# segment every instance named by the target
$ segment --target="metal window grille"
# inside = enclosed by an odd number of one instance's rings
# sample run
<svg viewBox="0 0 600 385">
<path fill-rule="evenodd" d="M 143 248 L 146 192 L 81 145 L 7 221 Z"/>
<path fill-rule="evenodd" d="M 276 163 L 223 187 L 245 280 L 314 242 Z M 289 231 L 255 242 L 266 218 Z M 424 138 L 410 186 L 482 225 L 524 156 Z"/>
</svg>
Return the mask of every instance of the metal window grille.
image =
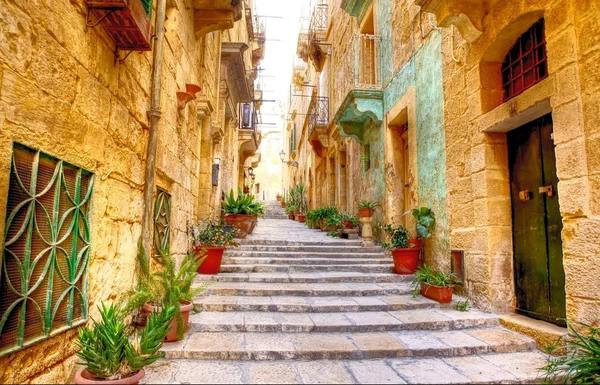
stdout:
<svg viewBox="0 0 600 385">
<path fill-rule="evenodd" d="M 355 36 L 355 83 L 359 88 L 374 89 L 381 89 L 380 68 L 380 36 L 367 34 L 359 34 Z"/>
<path fill-rule="evenodd" d="M 506 101 L 516 96 L 548 76 L 545 35 L 544 30 L 544 19 L 541 19 L 519 38 L 515 44 L 507 54 L 502 65 L 502 79 L 504 91 L 504 96 L 503 100 Z"/>
<path fill-rule="evenodd" d="M 90 213 L 94 176 L 89 172 L 43 153 L 15 143 L 12 158 L 0 274 L 0 356 L 16 351 L 86 322 L 88 317 L 88 270 L 90 255 Z"/>
<path fill-rule="evenodd" d="M 170 237 L 171 205 L 171 195 L 158 187 L 155 200 L 154 215 L 154 256 L 158 258 L 170 254 Z"/>
<path fill-rule="evenodd" d="M 327 126 L 329 122 L 328 110 L 329 106 L 328 101 L 328 97 L 316 97 L 311 100 L 308 111 L 308 130 L 309 136 L 312 132 L 316 126 Z"/>
</svg>

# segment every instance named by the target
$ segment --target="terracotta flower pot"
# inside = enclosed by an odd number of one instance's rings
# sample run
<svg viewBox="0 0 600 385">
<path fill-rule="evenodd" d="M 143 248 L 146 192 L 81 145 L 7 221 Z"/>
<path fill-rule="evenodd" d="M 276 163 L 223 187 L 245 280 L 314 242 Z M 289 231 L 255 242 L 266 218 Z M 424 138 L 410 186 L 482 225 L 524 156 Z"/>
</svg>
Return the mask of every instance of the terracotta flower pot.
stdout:
<svg viewBox="0 0 600 385">
<path fill-rule="evenodd" d="M 252 221 L 249 231 L 249 234 L 252 234 L 255 227 L 256 227 L 258 219 L 258 216 L 256 215 L 251 215 Z"/>
<path fill-rule="evenodd" d="M 195 247 L 195 253 L 198 258 L 202 257 L 206 255 L 206 258 L 198 268 L 198 274 L 211 275 L 218 274 L 220 271 L 222 260 L 223 255 L 226 248 L 221 246 L 206 246 L 204 247 Z"/>
<path fill-rule="evenodd" d="M 76 384 L 138 384 L 141 379 L 146 375 L 144 369 L 141 369 L 137 372 L 131 376 L 117 380 L 100 380 L 95 378 L 87 369 L 88 368 L 83 367 L 78 370 L 75 375 L 74 379 Z"/>
<path fill-rule="evenodd" d="M 421 239 L 409 239 L 408 241 L 409 247 L 416 248 L 420 250 L 423 248 L 422 241 Z"/>
<path fill-rule="evenodd" d="M 243 193 L 246 194 L 250 193 L 249 192 L 249 188 L 245 188 L 244 186 L 243 191 Z"/>
<path fill-rule="evenodd" d="M 294 220 L 295 217 L 294 214 L 288 214 L 288 218 L 291 220 Z"/>
<path fill-rule="evenodd" d="M 375 209 L 359 209 L 358 212 L 359 216 L 362 217 L 370 217 L 374 215 Z"/>
<path fill-rule="evenodd" d="M 286 208 L 287 204 L 283 202 L 282 201 L 281 206 L 282 208 Z"/>
<path fill-rule="evenodd" d="M 300 214 L 296 216 L 296 217 L 300 223 L 305 223 L 305 215 Z"/>
<path fill-rule="evenodd" d="M 279 196 L 277 196 L 276 199 L 279 203 L 281 199 L 281 197 Z"/>
<path fill-rule="evenodd" d="M 394 264 L 395 270 L 397 274 L 414 274 L 418 266 L 419 262 L 419 258 L 420 250 L 415 248 L 399 248 L 393 250 L 392 253 Z"/>
<path fill-rule="evenodd" d="M 193 308 L 193 304 L 188 301 L 180 301 L 180 308 L 183 319 L 184 331 L 188 326 L 189 313 Z M 170 324 L 170 329 L 165 338 L 165 342 L 171 342 L 178 341 L 177 334 L 177 317 L 174 317 Z M 156 311 L 160 311 L 163 310 L 159 307 L 154 306 L 148 303 L 143 305 L 143 309 L 148 315 Z"/>
<path fill-rule="evenodd" d="M 252 223 L 252 216 L 243 214 L 233 215 L 229 214 L 225 216 L 225 223 L 228 225 L 232 225 L 240 230 L 236 238 L 240 238 L 242 239 L 246 238 L 250 230 Z"/>
<path fill-rule="evenodd" d="M 344 221 L 344 225 L 346 229 L 351 229 L 355 228 L 355 225 L 353 225 L 348 221 Z"/>
<path fill-rule="evenodd" d="M 454 288 L 454 285 L 444 286 L 439 286 L 431 285 L 425 282 L 421 282 L 420 294 L 426 297 L 441 303 L 448 303 L 452 301 L 452 296 Z"/>
</svg>

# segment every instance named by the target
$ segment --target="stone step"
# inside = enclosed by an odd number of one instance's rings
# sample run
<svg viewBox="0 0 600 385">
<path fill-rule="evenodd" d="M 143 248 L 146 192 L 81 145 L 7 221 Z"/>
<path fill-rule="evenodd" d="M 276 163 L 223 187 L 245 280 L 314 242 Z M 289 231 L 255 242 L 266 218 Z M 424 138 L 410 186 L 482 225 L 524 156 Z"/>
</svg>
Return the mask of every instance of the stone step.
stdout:
<svg viewBox="0 0 600 385">
<path fill-rule="evenodd" d="M 204 293 L 205 296 L 212 295 L 235 296 L 297 296 L 308 297 L 341 296 L 359 297 L 366 296 L 397 295 L 407 294 L 411 293 L 410 283 L 332 283 L 312 284 L 308 283 L 286 284 L 245 282 L 238 283 L 226 282 L 218 282 L 209 286 Z"/>
<path fill-rule="evenodd" d="M 412 295 L 403 295 L 358 297 L 297 297 L 275 296 L 270 297 L 222 296 L 199 296 L 193 302 L 200 310 L 215 312 L 264 312 L 309 313 L 356 312 L 391 311 L 423 309 L 439 307 L 439 303 L 420 296 L 413 298 Z"/>
<path fill-rule="evenodd" d="M 198 283 L 207 281 L 222 282 L 251 282 L 274 283 L 336 283 L 345 282 L 366 283 L 389 282 L 410 282 L 414 279 L 414 275 L 401 275 L 393 273 L 381 273 L 337 272 L 314 272 L 312 273 L 220 273 L 217 275 L 199 275 L 195 278 Z"/>
<path fill-rule="evenodd" d="M 245 239 L 240 239 L 236 241 L 241 245 L 255 245 L 292 246 L 360 246 L 362 244 L 360 240 L 345 240 L 333 238 L 329 240 L 315 241 L 307 241 L 293 240 L 281 239 L 277 240 L 269 239 L 260 239 L 254 233 L 255 237 L 250 236 Z"/>
<path fill-rule="evenodd" d="M 282 245 L 242 245 L 237 248 L 231 248 L 226 252 L 232 252 L 241 251 L 246 252 L 250 251 L 255 252 L 259 251 L 270 252 L 310 252 L 333 253 L 382 253 L 383 249 L 379 247 L 345 246 L 347 245 L 320 246 L 308 245 L 304 246 Z"/>
<path fill-rule="evenodd" d="M 393 265 L 372 264 L 362 265 L 355 264 L 351 265 L 340 265 L 336 264 L 324 265 L 281 265 L 267 264 L 231 265 L 226 264 L 221 266 L 221 272 L 226 273 L 249 273 L 253 272 L 262 273 L 295 273 L 318 272 L 349 272 L 372 273 L 393 273 Z"/>
<path fill-rule="evenodd" d="M 256 258 L 327 258 L 331 259 L 346 258 L 385 258 L 389 261 L 392 261 L 391 256 L 387 257 L 383 252 L 333 252 L 295 251 L 291 252 L 283 251 L 251 251 L 230 249 L 226 251 L 225 256 L 237 257 Z"/>
<path fill-rule="evenodd" d="M 224 264 L 245 265 L 257 264 L 266 265 L 270 264 L 279 265 L 307 265 L 311 266 L 320 265 L 329 265 L 333 264 L 340 265 L 370 265 L 383 264 L 388 265 L 392 262 L 390 258 L 361 258 L 357 257 L 353 258 L 314 258 L 310 257 L 284 258 L 246 257 L 238 257 L 226 256 L 223 260 Z"/>
<path fill-rule="evenodd" d="M 146 368 L 145 383 L 188 383 L 197 384 L 234 383 L 245 384 L 250 383 L 331 384 L 335 383 L 358 384 L 402 384 L 407 383 L 422 384 L 441 383 L 543 383 L 543 374 L 538 370 L 547 363 L 545 354 L 537 351 L 484 354 L 464 357 L 416 358 L 397 358 L 348 361 L 336 360 L 294 361 L 199 361 L 187 359 L 160 360 Z"/>
<path fill-rule="evenodd" d="M 167 359 L 183 358 L 205 360 L 293 360 L 350 359 L 355 360 L 376 358 L 425 357 L 437 356 L 452 357 L 491 353 L 530 351 L 535 349 L 535 341 L 502 328 L 476 329 L 441 331 L 410 331 L 351 333 L 234 333 L 206 332 L 188 333 L 182 341 L 170 344 L 164 344 L 161 350 L 165 353 Z"/>
<path fill-rule="evenodd" d="M 421 310 L 405 310 L 386 312 L 360 312 L 308 313 L 262 312 L 204 312 L 190 315 L 190 332 L 241 332 L 286 333 L 349 332 L 374 332 L 412 330 L 455 330 L 486 327 L 498 327 L 499 323 L 497 316 L 476 311 L 460 312 L 453 309 L 439 308 L 430 308 Z"/>
</svg>

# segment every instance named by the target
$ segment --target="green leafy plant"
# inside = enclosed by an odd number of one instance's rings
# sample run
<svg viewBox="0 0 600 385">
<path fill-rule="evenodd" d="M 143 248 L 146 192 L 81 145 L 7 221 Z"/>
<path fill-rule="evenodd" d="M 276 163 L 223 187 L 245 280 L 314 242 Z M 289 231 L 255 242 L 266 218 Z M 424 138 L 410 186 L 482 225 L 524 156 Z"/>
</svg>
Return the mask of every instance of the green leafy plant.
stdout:
<svg viewBox="0 0 600 385">
<path fill-rule="evenodd" d="M 590 325 L 578 322 L 579 330 L 568 323 L 570 335 L 560 340 L 563 344 L 562 353 L 557 356 L 549 356 L 547 365 L 540 369 L 546 373 L 546 382 L 551 383 L 556 383 L 560 382 L 574 384 L 600 384 L 600 329 Z M 556 353 L 556 347 L 549 352 Z"/>
<path fill-rule="evenodd" d="M 368 200 L 361 200 L 358 204 L 358 208 L 359 210 L 363 209 L 367 209 L 369 210 L 373 209 L 373 210 L 380 206 L 377 202 Z"/>
<path fill-rule="evenodd" d="M 445 287 L 453 285 L 455 278 L 455 274 L 451 273 L 447 274 L 440 270 L 436 270 L 429 266 L 425 264 L 418 268 L 415 273 L 415 277 L 411 285 L 413 296 L 415 296 L 419 294 L 421 287 L 421 283 L 426 283 L 430 285 L 437 286 Z"/>
<path fill-rule="evenodd" d="M 306 186 L 302 183 L 298 183 L 293 190 L 295 197 L 295 202 L 300 213 L 305 214 L 308 209 L 307 191 Z"/>
<path fill-rule="evenodd" d="M 200 220 L 189 226 L 190 239 L 194 247 L 212 246 L 223 247 L 232 246 L 237 248 L 238 244 L 234 239 L 239 232 L 239 229 L 227 226 L 208 220 Z"/>
<path fill-rule="evenodd" d="M 457 302 L 455 306 L 455 310 L 463 312 L 468 312 L 471 306 L 469 299 L 465 299 L 467 300 Z"/>
<path fill-rule="evenodd" d="M 363 171 L 368 171 L 371 167 L 371 163 L 370 156 L 368 155 L 364 155 L 360 157 L 360 163 L 361 163 L 363 167 Z"/>
<path fill-rule="evenodd" d="M 230 194 L 226 196 L 225 202 L 222 205 L 222 209 L 225 214 L 238 215 L 251 215 L 264 216 L 264 205 L 257 201 L 253 195 L 249 194 L 244 194 L 242 190 L 238 188 L 238 194 L 235 198 L 233 189 L 230 190 Z"/>
<path fill-rule="evenodd" d="M 436 222 L 434 212 L 430 208 L 426 207 L 422 207 L 420 208 L 415 208 L 406 212 L 404 215 L 411 213 L 413 217 L 416 221 L 416 232 L 417 238 L 428 238 L 433 230 Z"/>
<path fill-rule="evenodd" d="M 331 237 L 338 238 L 341 236 L 342 232 L 340 231 L 331 231 L 327 232 L 327 235 Z"/>
<path fill-rule="evenodd" d="M 380 243 L 383 248 L 388 251 L 401 248 L 409 248 L 408 238 L 409 240 L 408 230 L 404 226 L 400 225 L 385 224 L 378 227 L 385 232 L 386 236 L 386 241 Z"/>
<path fill-rule="evenodd" d="M 135 289 L 130 290 L 126 294 L 127 301 L 124 307 L 125 311 L 129 313 L 135 309 L 141 308 L 145 303 L 150 303 L 159 308 L 171 307 L 175 309 L 175 316 L 177 324 L 177 338 L 183 338 L 184 325 L 181 310 L 181 301 L 187 301 L 192 302 L 193 298 L 210 286 L 210 281 L 192 289 L 192 286 L 199 266 L 207 257 L 198 258 L 192 253 L 183 258 L 178 269 L 176 261 L 171 255 L 166 255 L 158 262 L 162 265 L 157 271 L 151 274 L 148 261 L 145 257 L 143 247 L 138 246 L 138 260 L 142 274 L 138 276 L 138 283 Z"/>
<path fill-rule="evenodd" d="M 313 227 L 318 224 L 319 219 L 317 210 L 308 210 L 306 213 L 306 222 L 307 226 L 312 228 Z"/>
<path fill-rule="evenodd" d="M 343 223 L 344 222 L 348 222 L 349 225 L 354 227 L 358 225 L 359 221 L 357 217 L 355 215 L 345 212 L 340 214 Z"/>
<path fill-rule="evenodd" d="M 175 307 L 163 307 L 162 311 L 151 314 L 148 318 L 146 326 L 140 336 L 135 334 L 131 340 L 124 320 L 126 313 L 118 306 L 113 304 L 107 306 L 103 303 L 98 307 L 100 314 L 100 322 L 92 318 L 94 328 L 86 327 L 79 328 L 76 346 L 80 349 L 76 354 L 82 360 L 81 364 L 85 365 L 87 369 L 97 380 L 116 380 L 128 377 L 136 373 L 144 367 L 153 363 L 160 358 L 164 358 L 164 353 L 157 353 L 162 346 L 162 342 L 169 330 L 169 326 L 176 312 Z"/>
</svg>

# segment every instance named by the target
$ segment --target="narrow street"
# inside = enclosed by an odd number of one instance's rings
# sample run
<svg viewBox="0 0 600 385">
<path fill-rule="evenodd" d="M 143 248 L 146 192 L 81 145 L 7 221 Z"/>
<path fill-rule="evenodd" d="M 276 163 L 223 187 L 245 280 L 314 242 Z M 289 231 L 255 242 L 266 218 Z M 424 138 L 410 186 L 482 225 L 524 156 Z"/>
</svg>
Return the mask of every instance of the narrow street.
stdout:
<svg viewBox="0 0 600 385">
<path fill-rule="evenodd" d="M 190 317 L 190 330 L 183 341 L 163 345 L 167 357 L 148 368 L 145 383 L 447 383 L 532 382 L 540 375 L 538 369 L 546 363 L 545 355 L 535 349 L 535 341 L 500 327 L 496 315 L 472 310 L 465 312 L 454 311 L 454 303 L 444 306 L 419 296 L 413 299 L 409 288 L 412 277 L 392 274 L 391 257 L 387 257 L 380 248 L 362 248 L 359 241 L 334 239 L 295 221 L 284 219 L 265 219 L 260 221 L 254 233 L 242 241 L 239 248 L 227 251 L 221 273 L 216 277 L 198 276 L 197 282 L 213 279 L 218 280 L 194 302 L 203 311 Z"/>
</svg>

